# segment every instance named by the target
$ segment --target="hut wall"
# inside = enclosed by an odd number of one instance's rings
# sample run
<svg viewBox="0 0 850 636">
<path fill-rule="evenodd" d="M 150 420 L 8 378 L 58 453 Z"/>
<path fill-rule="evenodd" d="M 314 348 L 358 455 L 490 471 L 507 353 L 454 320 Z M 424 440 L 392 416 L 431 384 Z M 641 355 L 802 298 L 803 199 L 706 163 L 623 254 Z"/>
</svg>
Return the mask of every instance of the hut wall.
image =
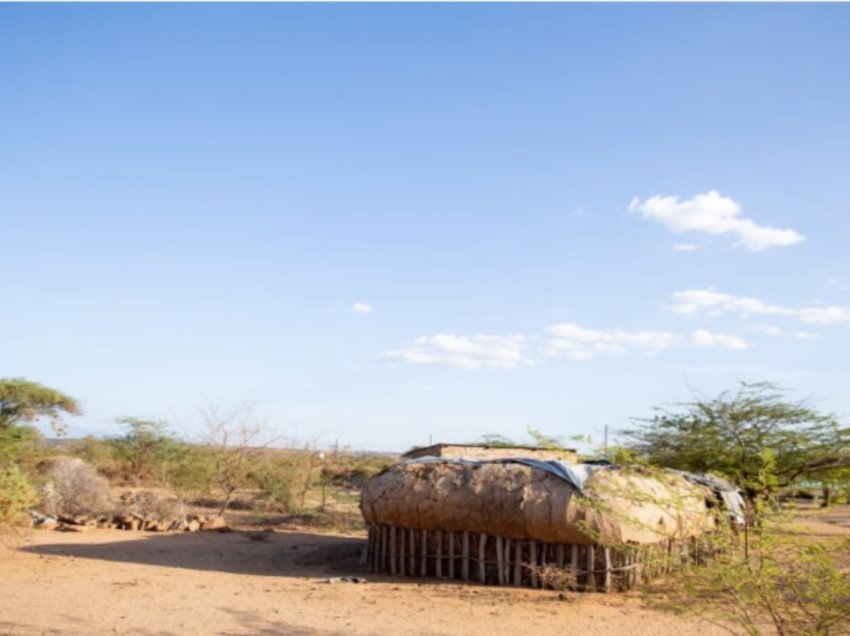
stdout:
<svg viewBox="0 0 850 636">
<path fill-rule="evenodd" d="M 547 472 L 519 464 L 485 464 L 473 467 L 449 463 L 404 463 L 392 467 L 366 483 L 361 498 L 361 508 L 367 525 L 388 526 L 433 531 L 464 531 L 495 535 L 510 539 L 531 539 L 547 543 L 616 545 L 625 543 L 648 544 L 670 539 L 696 536 L 713 527 L 714 520 L 705 505 L 708 489 L 692 486 L 679 476 L 672 475 L 662 478 L 605 470 L 596 471 L 585 484 L 586 497 L 579 493 L 567 482 Z"/>
</svg>

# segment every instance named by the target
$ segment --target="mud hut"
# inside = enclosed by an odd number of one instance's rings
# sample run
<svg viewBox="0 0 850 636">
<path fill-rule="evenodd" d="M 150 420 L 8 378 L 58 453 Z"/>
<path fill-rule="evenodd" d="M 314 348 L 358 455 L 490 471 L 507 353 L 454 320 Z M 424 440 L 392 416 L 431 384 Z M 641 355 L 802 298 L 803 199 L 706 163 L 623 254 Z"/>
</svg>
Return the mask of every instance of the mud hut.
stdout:
<svg viewBox="0 0 850 636">
<path fill-rule="evenodd" d="M 369 532 L 368 565 L 375 572 L 477 581 L 484 583 L 559 587 L 606 591 L 629 588 L 641 580 L 648 580 L 677 565 L 703 558 L 707 545 L 705 539 L 718 525 L 716 510 L 724 501 L 713 488 L 682 473 L 623 469 L 604 463 L 571 464 L 527 458 L 514 458 L 476 461 L 426 457 L 395 464 L 365 484 L 360 504 Z"/>
</svg>

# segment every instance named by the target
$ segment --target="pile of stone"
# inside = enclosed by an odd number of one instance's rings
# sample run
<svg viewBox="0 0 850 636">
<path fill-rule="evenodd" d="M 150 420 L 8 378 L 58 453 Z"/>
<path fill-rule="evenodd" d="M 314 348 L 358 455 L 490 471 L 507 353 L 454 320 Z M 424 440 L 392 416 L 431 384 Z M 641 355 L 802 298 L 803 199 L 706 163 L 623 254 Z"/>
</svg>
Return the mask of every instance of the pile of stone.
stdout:
<svg viewBox="0 0 850 636">
<path fill-rule="evenodd" d="M 33 526 L 38 529 L 71 532 L 83 532 L 95 528 L 156 532 L 192 532 L 216 530 L 220 532 L 227 532 L 231 530 L 222 517 L 192 514 L 179 519 L 163 519 L 147 518 L 137 513 L 121 514 L 95 517 L 87 515 L 70 516 L 60 515 L 55 517 L 32 511 Z"/>
</svg>

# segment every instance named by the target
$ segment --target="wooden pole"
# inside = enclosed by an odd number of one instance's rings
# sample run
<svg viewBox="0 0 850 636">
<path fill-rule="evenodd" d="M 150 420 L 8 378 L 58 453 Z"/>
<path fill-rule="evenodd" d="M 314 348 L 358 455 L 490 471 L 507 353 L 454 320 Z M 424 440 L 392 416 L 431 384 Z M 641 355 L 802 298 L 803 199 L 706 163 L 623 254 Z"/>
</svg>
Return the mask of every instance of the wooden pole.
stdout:
<svg viewBox="0 0 850 636">
<path fill-rule="evenodd" d="M 384 572 L 390 571 L 388 562 L 389 556 L 389 528 L 386 526 L 381 526 L 381 539 L 382 543 L 381 548 L 381 555 L 380 570 Z"/>
<path fill-rule="evenodd" d="M 424 577 L 427 576 L 427 530 L 423 529 L 421 532 L 421 566 L 420 575 Z"/>
<path fill-rule="evenodd" d="M 396 526 L 390 526 L 389 530 L 390 550 L 390 566 L 389 570 L 392 575 L 395 575 L 397 571 L 396 554 Z"/>
<path fill-rule="evenodd" d="M 370 572 L 375 572 L 374 562 L 375 564 L 375 556 L 377 549 L 377 528 L 374 526 L 369 526 L 368 533 L 368 542 L 366 562 L 367 568 Z"/>
<path fill-rule="evenodd" d="M 510 539 L 505 539 L 504 554 L 504 583 L 509 586 L 511 582 L 511 551 L 512 547 Z"/>
<path fill-rule="evenodd" d="M 529 561 L 531 581 L 531 587 L 538 587 L 537 572 L 537 548 L 536 541 L 532 540 L 529 543 Z"/>
<path fill-rule="evenodd" d="M 414 529 L 410 529 L 408 533 L 409 537 L 409 546 L 410 550 L 409 559 L 409 576 L 416 576 L 416 549 L 415 536 L 416 532 Z"/>
<path fill-rule="evenodd" d="M 595 559 L 595 548 L 591 543 L 587 548 L 587 570 L 588 574 L 587 587 L 591 591 L 595 590 L 596 586 Z"/>
<path fill-rule="evenodd" d="M 456 537 L 454 531 L 449 532 L 449 578 L 453 580 L 455 579 L 455 559 L 456 561 L 455 552 Z"/>
<path fill-rule="evenodd" d="M 463 531 L 462 540 L 462 562 L 461 564 L 462 570 L 461 576 L 464 581 L 469 581 L 469 547 L 470 549 L 469 540 L 469 531 Z"/>
<path fill-rule="evenodd" d="M 574 586 L 574 589 L 578 589 L 578 579 L 579 575 L 578 564 L 578 544 L 571 544 L 571 563 L 570 567 Z"/>
<path fill-rule="evenodd" d="M 399 550 L 399 574 L 403 575 L 405 574 L 406 554 L 406 545 L 407 541 L 406 532 L 404 528 L 399 528 L 399 541 L 400 545 Z"/>
<path fill-rule="evenodd" d="M 604 591 L 608 594 L 611 590 L 611 555 L 610 548 L 606 546 L 604 549 L 604 563 L 605 567 L 604 578 Z"/>
<path fill-rule="evenodd" d="M 443 535 L 442 531 L 436 531 L 436 557 L 435 574 L 438 579 L 442 577 L 443 554 L 442 549 L 442 541 Z"/>
<path fill-rule="evenodd" d="M 486 555 L 487 535 L 483 533 L 479 535 L 479 545 L 478 566 L 479 581 L 482 583 L 486 583 Z"/>
<path fill-rule="evenodd" d="M 521 561 L 522 557 L 522 540 L 516 540 L 515 543 L 514 575 L 514 584 L 518 586 L 522 584 L 522 565 Z"/>
<path fill-rule="evenodd" d="M 497 568 L 497 581 L 499 585 L 504 585 L 504 561 L 503 542 L 502 537 L 497 535 L 495 538 L 495 544 Z"/>
</svg>

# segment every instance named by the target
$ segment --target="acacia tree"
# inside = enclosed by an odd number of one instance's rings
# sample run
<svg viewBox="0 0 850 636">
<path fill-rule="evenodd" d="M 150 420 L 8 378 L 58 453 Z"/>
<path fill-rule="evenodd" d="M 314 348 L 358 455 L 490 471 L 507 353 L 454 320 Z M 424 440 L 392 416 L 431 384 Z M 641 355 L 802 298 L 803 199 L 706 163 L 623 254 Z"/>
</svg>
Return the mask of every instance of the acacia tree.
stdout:
<svg viewBox="0 0 850 636">
<path fill-rule="evenodd" d="M 697 472 L 713 472 L 726 476 L 742 487 L 748 500 L 753 504 L 766 499 L 778 488 L 786 486 L 803 477 L 814 477 L 850 464 L 850 428 L 840 426 L 834 415 L 818 413 L 807 401 L 789 401 L 786 390 L 769 383 L 741 383 L 737 391 L 726 391 L 713 398 L 698 396 L 674 409 L 658 408 L 654 417 L 634 420 L 639 426 L 623 432 L 626 447 L 639 458 L 655 465 Z"/>
<path fill-rule="evenodd" d="M 29 424 L 40 418 L 48 419 L 53 429 L 60 434 L 63 430 L 61 419 L 62 414 L 78 414 L 80 409 L 76 400 L 54 389 L 20 378 L 2 378 L 0 382 L 0 461 L 11 460 L 18 462 L 35 454 L 41 443 L 42 435 L 37 429 Z"/>
<path fill-rule="evenodd" d="M 55 389 L 20 378 L 2 378 L 0 382 L 0 429 L 9 429 L 17 425 L 27 422 L 31 422 L 39 418 L 47 418 L 55 429 L 61 429 L 61 414 L 80 414 L 80 408 L 78 402 L 73 398 Z"/>
<path fill-rule="evenodd" d="M 166 462 L 175 452 L 177 444 L 171 435 L 165 422 L 158 420 L 134 417 L 122 417 L 116 421 L 125 428 L 125 436 L 111 440 L 111 444 L 117 454 L 125 464 L 127 476 L 137 485 L 149 477 L 154 476 L 163 481 L 162 471 Z"/>
</svg>

